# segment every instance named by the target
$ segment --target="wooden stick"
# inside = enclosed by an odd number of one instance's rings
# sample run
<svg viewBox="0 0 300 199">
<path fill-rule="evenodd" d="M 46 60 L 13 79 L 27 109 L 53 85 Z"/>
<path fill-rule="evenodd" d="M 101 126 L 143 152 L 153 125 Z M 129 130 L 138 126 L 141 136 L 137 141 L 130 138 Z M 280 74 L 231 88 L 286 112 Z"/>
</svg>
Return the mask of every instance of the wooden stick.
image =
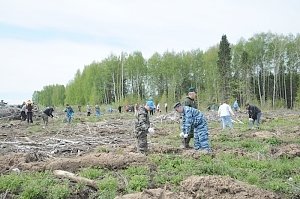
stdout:
<svg viewBox="0 0 300 199">
<path fill-rule="evenodd" d="M 98 189 L 98 187 L 96 181 L 83 177 L 78 176 L 75 174 L 67 171 L 61 170 L 54 170 L 53 173 L 55 176 L 70 179 L 68 180 L 74 181 L 79 183 L 83 183 L 87 185 L 88 186 L 95 188 L 97 191 Z"/>
</svg>

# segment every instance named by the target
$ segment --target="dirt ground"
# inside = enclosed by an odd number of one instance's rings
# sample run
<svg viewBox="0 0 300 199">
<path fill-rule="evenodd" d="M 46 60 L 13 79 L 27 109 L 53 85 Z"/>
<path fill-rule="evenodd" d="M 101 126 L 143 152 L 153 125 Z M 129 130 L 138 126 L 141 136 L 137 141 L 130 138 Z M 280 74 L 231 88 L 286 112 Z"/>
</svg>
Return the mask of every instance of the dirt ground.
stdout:
<svg viewBox="0 0 300 199">
<path fill-rule="evenodd" d="M 42 129 L 35 133 L 31 132 L 28 128 L 28 124 L 17 120 L 8 121 L 0 120 L 0 174 L 6 174 L 12 171 L 34 171 L 57 170 L 63 170 L 71 172 L 76 172 L 81 168 L 95 166 L 100 166 L 111 169 L 120 169 L 125 168 L 131 165 L 143 165 L 147 161 L 147 157 L 136 152 L 135 145 L 136 141 L 133 134 L 134 119 L 113 118 L 98 122 L 88 122 L 82 121 L 75 124 L 64 124 L 58 128 L 51 120 L 48 127 L 43 128 L 40 120 L 31 125 L 32 129 Z M 118 199 L 131 199 L 144 198 L 150 199 L 167 198 L 172 199 L 187 198 L 222 198 L 227 199 L 231 198 L 235 199 L 252 198 L 267 198 L 274 199 L 280 197 L 274 193 L 269 192 L 233 179 L 228 177 L 220 176 L 192 176 L 181 182 L 180 193 L 172 193 L 167 186 L 163 188 L 143 190 L 143 192 L 119 196 Z M 150 142 L 150 147 L 151 153 L 176 153 L 191 157 L 198 158 L 199 154 L 195 154 L 192 149 L 187 151 L 175 147 L 164 145 L 158 145 Z M 277 157 L 285 156 L 290 157 L 300 156 L 300 145 L 282 145 L 270 151 L 270 155 Z M 280 136 L 281 132 L 258 131 L 247 135 L 263 139 L 267 139 L 273 137 Z M 153 123 L 165 122 L 177 124 L 177 116 L 160 115 L 152 118 Z M 171 133 L 163 129 L 157 129 L 154 136 L 161 136 Z M 300 127 L 293 129 L 289 132 L 295 136 L 300 135 Z M 276 112 L 265 117 L 265 119 L 270 120 L 274 119 L 278 113 Z M 215 134 L 219 133 L 219 129 L 211 130 L 211 137 Z M 207 117 L 213 120 L 215 113 L 208 113 Z M 238 149 L 232 153 L 245 153 Z M 216 154 L 220 150 L 224 151 L 227 149 L 215 149 Z M 287 113 L 288 116 L 293 113 Z"/>
</svg>

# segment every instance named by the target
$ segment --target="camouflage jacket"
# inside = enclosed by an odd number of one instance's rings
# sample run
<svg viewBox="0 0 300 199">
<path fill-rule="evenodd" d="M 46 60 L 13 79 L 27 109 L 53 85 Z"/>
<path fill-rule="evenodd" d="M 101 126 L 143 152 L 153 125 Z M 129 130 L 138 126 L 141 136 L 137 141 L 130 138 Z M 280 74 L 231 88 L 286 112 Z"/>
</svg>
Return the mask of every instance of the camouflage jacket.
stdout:
<svg viewBox="0 0 300 199">
<path fill-rule="evenodd" d="M 182 131 L 184 134 L 188 134 L 191 130 L 192 127 L 194 127 L 198 129 L 200 129 L 200 131 L 208 131 L 208 128 L 206 120 L 203 114 L 198 110 L 194 108 L 186 106 L 184 106 L 184 109 L 182 115 L 182 123 L 181 127 Z"/>
<path fill-rule="evenodd" d="M 140 107 L 138 110 L 137 117 L 137 121 L 135 125 L 135 130 L 138 131 L 147 131 L 150 126 L 150 122 L 148 112 L 144 107 Z"/>
<path fill-rule="evenodd" d="M 198 109 L 197 104 L 195 100 L 190 98 L 190 97 L 187 96 L 183 103 L 184 106 L 187 106 L 192 107 L 196 109 Z"/>
</svg>

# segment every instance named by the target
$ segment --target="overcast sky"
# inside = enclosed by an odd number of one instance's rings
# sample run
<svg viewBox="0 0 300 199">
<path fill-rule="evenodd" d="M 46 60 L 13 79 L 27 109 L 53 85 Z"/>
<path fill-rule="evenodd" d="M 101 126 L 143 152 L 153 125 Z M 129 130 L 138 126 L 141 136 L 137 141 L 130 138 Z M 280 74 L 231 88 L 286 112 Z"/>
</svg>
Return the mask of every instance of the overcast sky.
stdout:
<svg viewBox="0 0 300 199">
<path fill-rule="evenodd" d="M 42 90 L 43 86 L 55 84 L 61 84 L 66 85 L 74 76 L 78 69 L 83 70 L 84 66 L 96 61 L 101 61 L 112 53 L 118 55 L 123 51 L 129 53 L 140 50 L 147 59 L 156 52 L 162 53 L 168 50 L 177 52 L 198 49 L 206 50 L 210 47 L 220 42 L 222 34 L 226 34 L 230 43 L 235 44 L 241 38 L 248 39 L 256 33 L 267 32 L 282 34 L 296 34 L 300 32 L 300 0 L 294 0 L 161 0 L 15 0 L 0 0 L 0 98 L 12 104 L 19 103 L 31 98 L 34 90 Z"/>
</svg>

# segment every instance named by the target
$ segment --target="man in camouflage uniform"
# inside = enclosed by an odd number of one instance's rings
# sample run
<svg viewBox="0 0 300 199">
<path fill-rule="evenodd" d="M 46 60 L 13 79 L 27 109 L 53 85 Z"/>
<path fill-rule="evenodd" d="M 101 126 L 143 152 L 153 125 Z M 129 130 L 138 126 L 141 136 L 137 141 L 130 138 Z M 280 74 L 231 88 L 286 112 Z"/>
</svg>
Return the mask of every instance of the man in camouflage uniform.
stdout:
<svg viewBox="0 0 300 199">
<path fill-rule="evenodd" d="M 191 88 L 193 87 L 189 88 L 188 96 L 185 99 L 183 103 L 184 106 L 192 107 L 193 108 L 198 109 L 197 104 L 195 100 L 196 100 L 196 92 L 195 88 Z M 182 138 L 182 142 L 183 148 L 190 148 L 189 145 L 190 140 L 194 137 L 194 128 L 195 127 L 191 126 L 191 129 L 189 133 L 187 138 Z"/>
<path fill-rule="evenodd" d="M 181 105 L 179 102 L 174 105 L 174 109 L 183 116 L 183 121 L 181 127 L 182 131 L 179 135 L 183 138 L 187 138 L 189 135 L 191 131 L 191 127 L 194 127 L 194 149 L 206 152 L 210 152 L 211 151 L 208 140 L 208 126 L 205 118 L 203 114 L 198 110 L 194 108 L 186 106 Z"/>
<path fill-rule="evenodd" d="M 147 138 L 148 130 L 150 126 L 149 116 L 148 111 L 150 111 L 150 108 L 147 104 L 144 106 L 139 107 L 138 111 L 137 112 L 137 121 L 135 125 L 135 130 L 137 141 L 137 151 L 144 154 L 147 154 L 148 148 Z"/>
</svg>

